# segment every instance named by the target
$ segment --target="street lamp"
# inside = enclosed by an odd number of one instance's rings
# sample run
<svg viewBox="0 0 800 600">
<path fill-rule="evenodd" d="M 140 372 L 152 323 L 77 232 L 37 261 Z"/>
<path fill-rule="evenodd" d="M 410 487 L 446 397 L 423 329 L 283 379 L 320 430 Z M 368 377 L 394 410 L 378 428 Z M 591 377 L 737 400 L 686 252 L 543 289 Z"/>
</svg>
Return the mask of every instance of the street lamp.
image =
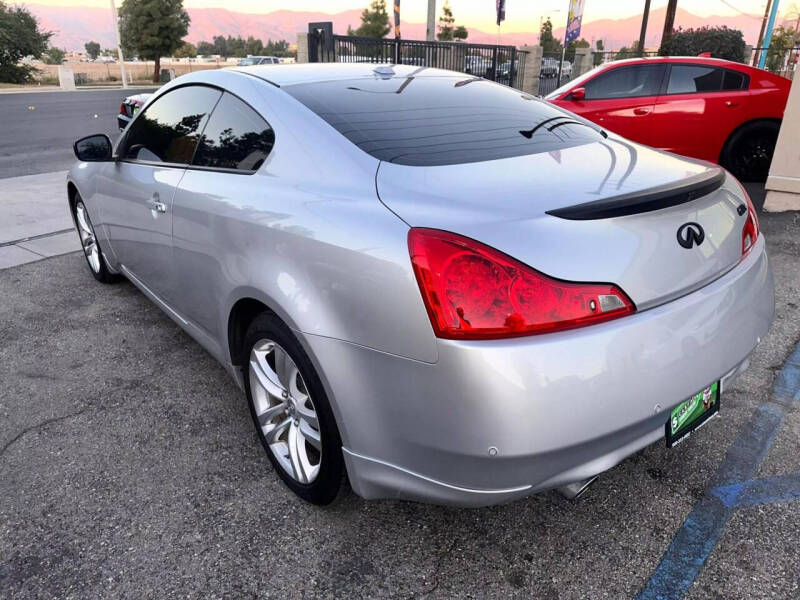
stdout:
<svg viewBox="0 0 800 600">
<path fill-rule="evenodd" d="M 110 0 L 110 3 L 114 30 L 116 38 L 118 58 L 120 63 L 121 73 L 123 88 L 127 88 L 128 84 L 126 76 L 123 53 L 122 54 L 120 39 L 119 27 L 116 9 L 114 0 Z"/>
</svg>

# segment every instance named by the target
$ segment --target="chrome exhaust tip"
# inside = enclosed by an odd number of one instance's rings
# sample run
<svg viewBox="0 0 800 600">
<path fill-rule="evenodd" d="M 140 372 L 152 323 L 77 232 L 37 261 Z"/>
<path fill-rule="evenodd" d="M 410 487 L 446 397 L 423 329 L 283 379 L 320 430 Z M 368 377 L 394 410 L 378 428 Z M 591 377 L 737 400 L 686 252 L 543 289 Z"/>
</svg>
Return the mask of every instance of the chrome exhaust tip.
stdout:
<svg viewBox="0 0 800 600">
<path fill-rule="evenodd" d="M 589 487 L 599 476 L 594 476 L 589 478 L 559 487 L 557 490 L 561 495 L 570 500 L 575 500 L 584 494 Z"/>
</svg>

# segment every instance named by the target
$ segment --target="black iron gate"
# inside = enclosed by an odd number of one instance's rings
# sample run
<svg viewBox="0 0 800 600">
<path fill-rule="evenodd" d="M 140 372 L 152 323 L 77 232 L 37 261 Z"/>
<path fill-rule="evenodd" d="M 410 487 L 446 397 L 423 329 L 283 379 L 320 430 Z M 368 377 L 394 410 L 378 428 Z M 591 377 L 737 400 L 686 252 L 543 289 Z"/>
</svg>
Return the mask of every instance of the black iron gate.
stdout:
<svg viewBox="0 0 800 600">
<path fill-rule="evenodd" d="M 355 62 L 401 64 L 454 70 L 481 77 L 521 89 L 525 52 L 520 52 L 513 46 L 498 46 L 457 42 L 430 42 L 426 41 L 334 35 L 331 23 L 311 23 L 309 27 L 309 62 Z"/>
</svg>

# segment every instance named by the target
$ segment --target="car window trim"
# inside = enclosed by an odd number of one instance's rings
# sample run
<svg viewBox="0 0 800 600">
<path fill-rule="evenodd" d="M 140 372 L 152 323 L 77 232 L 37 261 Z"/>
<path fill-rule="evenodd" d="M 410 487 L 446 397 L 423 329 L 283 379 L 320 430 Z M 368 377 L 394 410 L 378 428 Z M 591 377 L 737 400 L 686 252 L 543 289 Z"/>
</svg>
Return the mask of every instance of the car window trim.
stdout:
<svg viewBox="0 0 800 600">
<path fill-rule="evenodd" d="M 273 133 L 273 138 L 276 140 L 269 152 L 265 157 L 264 162 L 273 152 L 277 139 L 275 134 L 275 130 L 271 124 L 258 110 L 245 100 L 233 93 L 226 90 L 221 90 L 222 94 L 210 113 L 201 133 L 199 139 L 201 140 L 204 134 L 206 128 L 224 95 L 227 93 L 233 97 L 240 101 L 264 121 Z M 217 167 L 193 164 L 200 141 L 197 143 L 191 161 L 187 166 L 188 169 L 204 171 L 214 171 L 244 175 L 251 175 L 255 173 L 260 169 L 250 170 L 234 169 L 222 167 Z"/>
<path fill-rule="evenodd" d="M 212 108 L 200 134 L 191 159 L 190 163 L 169 163 L 127 158 L 118 158 L 118 162 L 170 168 L 183 168 L 188 170 L 209 171 L 214 171 L 242 175 L 254 175 L 259 170 L 245 170 L 197 165 L 192 164 L 196 154 L 198 146 L 208 124 L 224 94 L 228 93 L 243 103 L 266 123 L 275 134 L 275 129 L 263 115 L 248 102 L 236 94 L 214 84 L 203 82 L 196 83 L 188 82 L 176 86 L 162 95 L 164 96 L 178 89 L 190 86 L 203 86 L 218 90 L 222 93 Z M 126 140 L 130 127 L 129 122 L 125 134 L 117 143 L 115 155 L 119 156 L 119 150 Z M 146 111 L 142 110 L 134 116 L 131 122 Z M 276 140 L 273 144 L 273 148 L 267 156 L 271 155 L 277 141 L 277 135 L 273 135 Z"/>
<path fill-rule="evenodd" d="M 735 92 L 749 92 L 750 78 L 748 74 L 738 70 L 698 63 L 689 63 L 678 62 L 674 63 L 669 63 L 669 75 L 665 80 L 663 87 L 663 93 L 659 94 L 663 96 L 694 95 L 703 94 L 716 94 L 722 92 L 732 93 Z M 705 67 L 722 71 L 721 88 L 718 90 L 668 93 L 668 89 L 669 79 L 673 66 Z M 731 72 L 742 75 L 745 79 L 746 86 L 743 88 L 727 90 L 723 89 L 726 72 Z"/>
<path fill-rule="evenodd" d="M 629 65 L 622 67 L 608 69 L 601 73 L 598 73 L 597 76 L 585 82 L 583 87 L 587 84 L 606 74 L 627 69 L 646 68 L 660 68 L 662 77 L 661 81 L 657 87 L 657 93 L 633 96 L 629 95 L 619 96 L 611 96 L 600 98 L 585 98 L 580 101 L 587 102 L 609 100 L 614 100 L 630 98 L 647 98 L 651 97 L 655 98 L 661 95 L 661 91 L 665 86 L 664 74 L 667 70 L 664 64 L 644 64 L 642 65 Z M 569 95 L 564 99 L 569 99 L 573 91 L 570 91 Z"/>
<path fill-rule="evenodd" d="M 179 166 L 188 167 L 189 163 L 173 163 L 150 161 L 128 158 L 119 158 L 121 149 L 127 141 L 127 138 L 132 128 L 132 124 L 152 106 L 157 101 L 171 93 L 179 89 L 192 86 L 198 87 L 199 86 L 215 89 L 221 93 L 214 106 L 209 113 L 206 125 L 218 101 L 226 91 L 217 85 L 201 82 L 195 83 L 188 82 L 183 84 L 177 85 L 166 92 L 151 102 L 142 110 L 133 116 L 126 127 L 125 135 L 122 136 L 115 147 L 115 154 L 118 158 L 118 162 L 124 162 L 134 164 L 140 164 L 170 166 Z M 195 146 L 192 158 L 193 159 L 197 147 Z M 205 124 L 203 130 L 205 129 Z"/>
</svg>

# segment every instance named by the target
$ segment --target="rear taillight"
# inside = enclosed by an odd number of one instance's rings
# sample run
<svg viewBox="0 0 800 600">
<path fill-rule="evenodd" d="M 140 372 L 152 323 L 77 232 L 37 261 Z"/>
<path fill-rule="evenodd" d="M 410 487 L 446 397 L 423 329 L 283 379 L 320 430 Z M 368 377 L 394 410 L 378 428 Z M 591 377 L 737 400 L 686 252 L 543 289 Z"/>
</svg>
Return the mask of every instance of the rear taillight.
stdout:
<svg viewBox="0 0 800 600">
<path fill-rule="evenodd" d="M 126 106 L 123 102 L 121 105 L 119 114 L 127 116 Z"/>
<path fill-rule="evenodd" d="M 744 186 L 741 186 L 743 194 L 747 201 L 747 218 L 742 231 L 742 256 L 746 255 L 752 248 L 758 238 L 759 232 L 759 225 L 756 210 Z"/>
<path fill-rule="evenodd" d="M 589 325 L 617 318 L 635 312 L 635 307 L 622 290 L 611 284 L 563 282 L 549 277 L 492 248 L 468 238 L 444 231 L 414 228 L 410 230 L 408 240 L 410 255 L 417 280 L 436 335 L 441 338 L 458 339 L 492 339 L 546 333 Z"/>
</svg>

